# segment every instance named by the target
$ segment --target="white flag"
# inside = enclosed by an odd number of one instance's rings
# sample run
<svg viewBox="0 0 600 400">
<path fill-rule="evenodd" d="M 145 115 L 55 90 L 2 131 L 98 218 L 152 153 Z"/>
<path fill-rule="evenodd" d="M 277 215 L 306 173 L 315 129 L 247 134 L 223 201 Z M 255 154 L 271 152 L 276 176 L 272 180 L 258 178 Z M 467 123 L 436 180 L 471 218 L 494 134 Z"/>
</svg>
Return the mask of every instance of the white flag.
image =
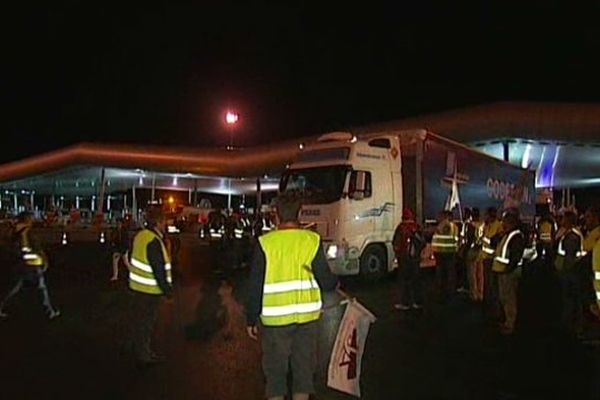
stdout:
<svg viewBox="0 0 600 400">
<path fill-rule="evenodd" d="M 453 177 L 451 187 L 451 191 L 446 201 L 445 210 L 452 211 L 456 206 L 460 206 L 460 201 L 457 176 L 457 167 L 455 163 Z"/>
<path fill-rule="evenodd" d="M 338 331 L 334 347 L 332 352 L 328 369 L 328 386 L 332 388 L 355 396 L 360 398 L 360 379 L 362 359 L 367 336 L 371 323 L 375 322 L 376 318 L 371 312 L 355 300 L 352 300 L 347 306 Z"/>
</svg>

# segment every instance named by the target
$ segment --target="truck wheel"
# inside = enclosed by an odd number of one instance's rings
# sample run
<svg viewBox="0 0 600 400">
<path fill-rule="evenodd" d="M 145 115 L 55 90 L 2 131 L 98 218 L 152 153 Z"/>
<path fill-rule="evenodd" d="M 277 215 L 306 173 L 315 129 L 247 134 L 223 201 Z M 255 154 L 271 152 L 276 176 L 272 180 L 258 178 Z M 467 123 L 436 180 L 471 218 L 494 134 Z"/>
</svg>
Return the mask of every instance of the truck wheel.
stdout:
<svg viewBox="0 0 600 400">
<path fill-rule="evenodd" d="M 360 261 L 360 273 L 361 277 L 368 281 L 376 281 L 382 278 L 387 271 L 387 259 L 385 249 L 379 245 L 370 245 L 365 250 L 361 256 Z"/>
</svg>

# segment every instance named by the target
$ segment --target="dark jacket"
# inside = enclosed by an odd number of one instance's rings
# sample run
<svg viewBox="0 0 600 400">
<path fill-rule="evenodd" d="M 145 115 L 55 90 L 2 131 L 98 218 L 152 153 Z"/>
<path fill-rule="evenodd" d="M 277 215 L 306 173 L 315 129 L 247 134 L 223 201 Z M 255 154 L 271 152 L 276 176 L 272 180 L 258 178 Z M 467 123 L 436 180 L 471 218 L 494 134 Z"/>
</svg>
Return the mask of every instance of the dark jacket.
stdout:
<svg viewBox="0 0 600 400">
<path fill-rule="evenodd" d="M 259 242 L 254 249 L 254 254 L 252 258 L 247 297 L 245 302 L 247 325 L 252 326 L 256 325 L 262 310 L 263 287 L 265 279 L 266 267 L 266 257 Z M 331 291 L 335 289 L 338 281 L 337 276 L 331 273 L 322 245 L 320 244 L 319 249 L 312 263 L 313 271 L 316 280 L 320 287 L 321 291 Z"/>
<path fill-rule="evenodd" d="M 577 263 L 578 259 L 577 253 L 581 250 L 581 240 L 579 236 L 572 231 L 568 231 L 565 235 L 563 239 L 562 245 L 565 252 L 563 268 L 565 270 L 572 270 Z"/>
<path fill-rule="evenodd" d="M 526 244 L 526 240 L 524 235 L 515 235 L 511 240 L 508 245 L 508 255 L 509 263 L 506 270 L 506 274 L 511 272 L 518 268 L 522 260 Z"/>
</svg>

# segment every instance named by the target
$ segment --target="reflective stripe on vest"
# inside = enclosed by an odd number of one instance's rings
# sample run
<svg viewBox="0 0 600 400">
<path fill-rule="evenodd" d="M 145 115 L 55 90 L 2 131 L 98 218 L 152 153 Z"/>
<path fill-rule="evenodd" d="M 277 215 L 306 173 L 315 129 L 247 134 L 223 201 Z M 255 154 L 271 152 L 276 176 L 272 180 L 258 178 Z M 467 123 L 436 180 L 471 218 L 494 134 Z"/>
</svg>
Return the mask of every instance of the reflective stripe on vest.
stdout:
<svg viewBox="0 0 600 400">
<path fill-rule="evenodd" d="M 482 249 L 482 256 L 487 259 L 490 259 L 494 257 L 496 250 L 491 244 L 492 238 L 497 235 L 501 228 L 501 222 L 496 220 L 489 223 L 485 223 L 483 228 Z"/>
<path fill-rule="evenodd" d="M 539 228 L 538 229 L 540 233 L 539 237 L 541 241 L 546 242 L 551 242 L 552 240 L 552 235 L 553 225 L 549 222 L 546 221 L 539 224 Z"/>
<path fill-rule="evenodd" d="M 32 267 L 42 267 L 44 264 L 44 260 L 40 253 L 34 251 L 31 245 L 30 237 L 29 236 L 30 228 L 26 226 L 19 229 L 17 225 L 17 229 L 20 233 L 19 237 L 20 239 L 21 257 L 25 264 L 26 265 Z"/>
<path fill-rule="evenodd" d="M 210 232 L 210 237 L 213 238 L 221 238 L 222 236 L 222 232 L 221 234 L 220 230 L 216 230 L 212 228 L 211 228 L 209 232 Z"/>
<path fill-rule="evenodd" d="M 498 272 L 504 272 L 507 266 L 510 262 L 510 259 L 508 257 L 508 249 L 510 241 L 517 235 L 523 235 L 521 231 L 517 230 L 514 230 L 504 237 L 497 247 L 495 254 L 493 266 L 493 271 Z M 521 266 L 523 262 L 522 258 L 517 265 Z"/>
<path fill-rule="evenodd" d="M 537 259 L 538 255 L 537 248 L 535 240 L 530 246 L 525 248 L 524 251 L 523 256 L 523 260 L 526 261 L 531 262 Z"/>
<path fill-rule="evenodd" d="M 453 253 L 457 251 L 458 247 L 458 243 L 459 239 L 457 233 L 458 230 L 455 224 L 450 224 L 450 234 L 443 234 L 435 233 L 432 238 L 432 247 L 434 252 L 441 253 Z"/>
<path fill-rule="evenodd" d="M 129 285 L 130 289 L 141 293 L 158 295 L 163 294 L 162 290 L 159 286 L 148 259 L 147 250 L 147 246 L 154 240 L 158 238 L 165 262 L 164 266 L 166 274 L 166 279 L 168 283 L 172 283 L 171 261 L 170 256 L 162 239 L 156 232 L 148 229 L 144 229 L 137 234 L 134 239 L 130 263 L 131 265 L 129 273 Z"/>
<path fill-rule="evenodd" d="M 584 249 L 583 245 L 584 239 L 583 235 L 582 234 L 578 229 L 574 228 L 573 228 L 568 232 L 571 232 L 575 234 L 579 237 L 580 241 L 580 247 L 579 251 L 576 252 L 576 257 L 579 258 L 584 257 L 587 253 Z M 562 257 L 566 256 L 566 251 L 565 251 L 563 246 L 563 242 L 567 234 L 566 234 L 561 237 L 561 238 L 558 245 L 557 254 Z"/>
<path fill-rule="evenodd" d="M 492 255 L 496 254 L 495 253 L 495 251 L 493 248 L 491 244 L 491 239 L 487 237 L 484 236 L 482 239 L 482 251 L 487 254 Z"/>
<path fill-rule="evenodd" d="M 319 319 L 322 306 L 321 292 L 312 270 L 311 264 L 319 249 L 320 243 L 320 237 L 316 233 L 301 229 L 286 229 L 274 231 L 259 238 L 259 243 L 265 255 L 266 265 L 261 316 L 261 320 L 264 326 L 283 326 L 298 323 L 306 323 Z"/>
<path fill-rule="evenodd" d="M 263 219 L 262 222 L 262 231 L 264 232 L 268 232 L 272 230 L 272 228 L 270 222 L 265 219 Z"/>
</svg>

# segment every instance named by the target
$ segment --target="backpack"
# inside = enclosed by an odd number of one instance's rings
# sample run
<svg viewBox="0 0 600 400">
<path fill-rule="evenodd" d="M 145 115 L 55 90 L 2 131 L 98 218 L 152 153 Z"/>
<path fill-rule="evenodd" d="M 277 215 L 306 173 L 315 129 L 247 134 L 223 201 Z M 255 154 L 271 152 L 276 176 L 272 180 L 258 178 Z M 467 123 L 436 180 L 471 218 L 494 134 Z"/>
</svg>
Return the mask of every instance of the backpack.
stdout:
<svg viewBox="0 0 600 400">
<path fill-rule="evenodd" d="M 421 232 L 415 231 L 411 236 L 408 245 L 408 257 L 411 259 L 417 259 L 417 260 L 421 258 L 421 253 L 426 245 L 426 241 L 424 237 Z"/>
</svg>

